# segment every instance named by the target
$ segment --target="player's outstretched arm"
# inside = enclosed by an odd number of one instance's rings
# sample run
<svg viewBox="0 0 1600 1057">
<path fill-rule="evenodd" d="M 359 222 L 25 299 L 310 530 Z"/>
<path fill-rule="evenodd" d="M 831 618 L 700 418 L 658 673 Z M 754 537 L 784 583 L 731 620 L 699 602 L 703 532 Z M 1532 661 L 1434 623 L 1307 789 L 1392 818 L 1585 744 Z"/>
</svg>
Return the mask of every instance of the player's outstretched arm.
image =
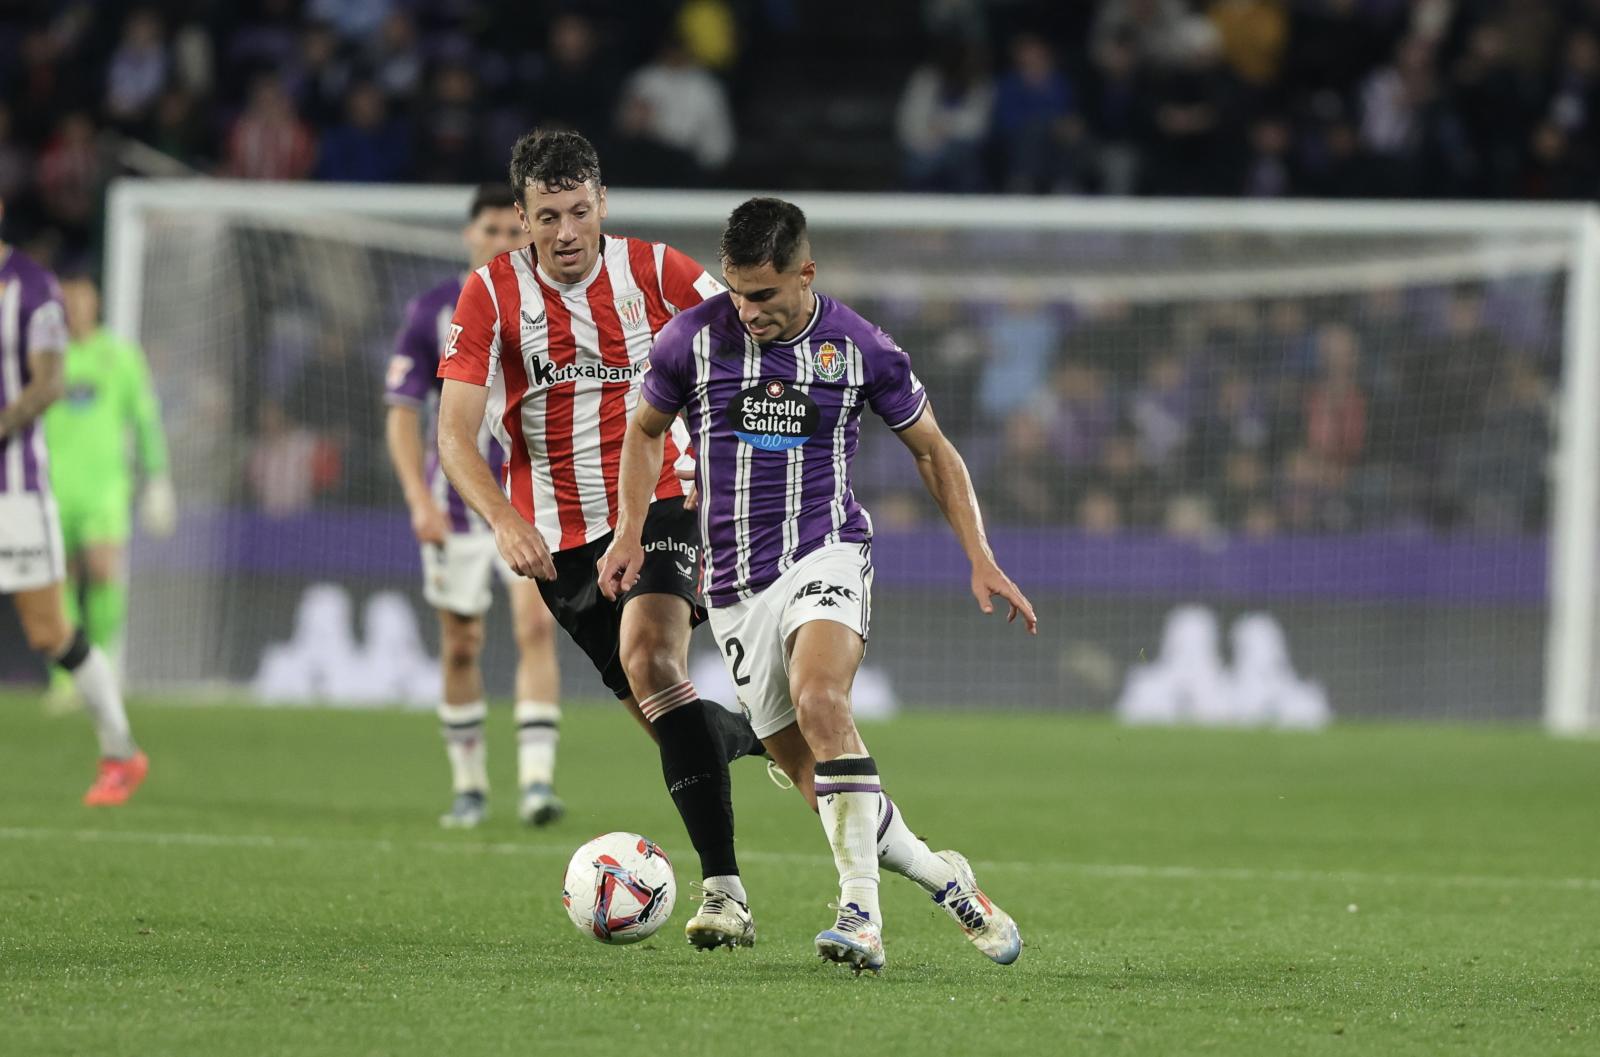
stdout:
<svg viewBox="0 0 1600 1057">
<path fill-rule="evenodd" d="M 1021 615 L 1030 634 L 1037 634 L 1037 619 L 1031 603 L 999 566 L 987 541 L 980 510 L 967 468 L 961 456 L 939 427 L 929 406 L 915 423 L 897 434 L 912 452 L 924 483 L 952 527 L 972 566 L 971 588 L 983 613 L 993 613 L 992 597 L 1002 597 L 1009 605 L 1008 623 Z"/>
<path fill-rule="evenodd" d="M 488 388 L 448 378 L 444 382 L 439 411 L 438 443 L 440 463 L 451 483 L 473 509 L 483 516 L 494 531 L 497 547 L 508 565 L 520 576 L 553 580 L 556 572 L 549 552 L 539 532 L 514 509 L 496 482 L 476 443 L 488 397 Z"/>
<path fill-rule="evenodd" d="M 421 414 L 416 407 L 391 403 L 386 412 L 385 436 L 387 449 L 409 509 L 412 528 L 419 543 L 443 545 L 449 532 L 449 523 L 428 489 L 423 471 L 423 444 L 421 436 Z"/>
<path fill-rule="evenodd" d="M 637 581 L 644 557 L 641 542 L 644 523 L 664 459 L 664 436 L 674 418 L 641 399 L 626 434 L 620 461 L 618 491 L 619 513 L 612 543 L 596 565 L 601 592 L 609 599 L 615 599 L 630 590 Z"/>
</svg>

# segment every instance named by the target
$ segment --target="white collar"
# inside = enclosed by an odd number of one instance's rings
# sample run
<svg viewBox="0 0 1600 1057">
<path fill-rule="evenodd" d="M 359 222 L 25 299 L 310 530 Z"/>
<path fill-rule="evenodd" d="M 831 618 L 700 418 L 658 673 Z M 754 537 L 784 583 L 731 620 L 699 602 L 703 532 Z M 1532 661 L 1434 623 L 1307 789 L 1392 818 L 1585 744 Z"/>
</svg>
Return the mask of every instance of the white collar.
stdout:
<svg viewBox="0 0 1600 1057">
<path fill-rule="evenodd" d="M 780 340 L 776 339 L 767 344 L 787 347 L 791 347 L 802 341 L 812 333 L 821 317 L 823 307 L 822 302 L 822 296 L 813 291 L 814 303 L 813 312 L 806 326 L 793 338 Z"/>
</svg>

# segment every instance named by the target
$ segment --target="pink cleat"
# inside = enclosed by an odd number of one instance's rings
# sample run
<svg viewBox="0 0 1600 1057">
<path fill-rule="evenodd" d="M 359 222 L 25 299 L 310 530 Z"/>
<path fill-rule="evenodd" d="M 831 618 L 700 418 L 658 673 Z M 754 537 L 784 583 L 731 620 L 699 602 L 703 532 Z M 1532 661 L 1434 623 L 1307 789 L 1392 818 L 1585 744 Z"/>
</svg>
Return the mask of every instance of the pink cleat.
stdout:
<svg viewBox="0 0 1600 1057">
<path fill-rule="evenodd" d="M 143 751 L 128 759 L 101 758 L 96 780 L 84 796 L 83 803 L 87 806 L 117 806 L 126 802 L 140 786 L 148 773 L 149 763 L 146 755 Z"/>
</svg>

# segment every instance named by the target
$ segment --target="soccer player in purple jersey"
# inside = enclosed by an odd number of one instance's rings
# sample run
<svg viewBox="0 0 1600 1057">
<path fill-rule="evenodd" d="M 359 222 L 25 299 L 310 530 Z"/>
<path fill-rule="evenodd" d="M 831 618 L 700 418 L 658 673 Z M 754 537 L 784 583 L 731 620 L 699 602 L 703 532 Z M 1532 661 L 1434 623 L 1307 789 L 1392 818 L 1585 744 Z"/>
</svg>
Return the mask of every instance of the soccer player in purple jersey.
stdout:
<svg viewBox="0 0 1600 1057">
<path fill-rule="evenodd" d="M 475 828 L 486 816 L 488 785 L 484 729 L 487 712 L 479 660 L 484 642 L 484 616 L 492 604 L 490 576 L 497 572 L 510 598 L 518 658 L 515 682 L 518 748 L 519 816 L 525 824 L 541 826 L 559 819 L 565 810 L 553 787 L 559 718 L 559 674 L 553 620 L 534 581 L 516 576 L 498 554 L 493 532 L 448 483 L 430 435 L 425 463 L 422 433 L 423 412 L 435 418 L 441 384 L 436 372 L 464 280 L 457 274 L 410 301 L 386 376 L 386 444 L 410 511 L 412 529 L 422 549 L 425 600 L 437 610 L 440 619 L 443 692 L 438 714 L 452 774 L 453 802 L 439 823 L 449 828 Z M 499 183 L 482 185 L 474 195 L 463 235 L 472 270 L 528 242 L 509 187 Z M 479 430 L 478 445 L 486 460 L 491 456 L 491 439 L 486 425 Z"/>
<path fill-rule="evenodd" d="M 97 778 L 83 799 L 90 806 L 122 805 L 145 779 L 149 762 L 133 740 L 114 669 L 108 658 L 68 621 L 64 604 L 64 551 L 57 508 L 49 486 L 48 462 L 40 415 L 64 393 L 63 360 L 68 337 L 60 288 L 54 274 L 0 241 L 0 594 L 11 594 L 29 646 L 72 676 L 97 732 L 101 757 Z"/>
<path fill-rule="evenodd" d="M 869 634 L 872 520 L 854 497 L 849 478 L 864 403 L 899 435 L 972 563 L 971 590 L 986 614 L 997 595 L 1036 634 L 1034 609 L 993 558 L 965 463 L 940 430 L 908 357 L 887 334 L 838 301 L 811 290 L 816 271 L 801 210 L 779 199 L 755 197 L 733 211 L 721 241 L 722 267 L 728 291 L 680 314 L 659 334 L 621 459 L 620 512 L 613 545 L 600 562 L 599 578 L 607 591 L 628 590 L 642 561 L 640 530 L 665 429 L 684 412 L 696 450 L 700 519 L 706 558 L 702 571 L 712 626 L 740 699 L 770 754 L 803 791 L 814 792 L 841 881 L 838 917 L 815 941 L 820 956 L 874 972 L 885 966 L 878 888 L 879 863 L 920 883 L 988 958 L 1008 965 L 1020 955 L 1021 937 L 1013 921 L 978 889 L 970 863 L 956 851 L 933 852 L 908 829 L 899 808 L 882 792 L 878 770 L 853 721 L 849 694 Z"/>
</svg>

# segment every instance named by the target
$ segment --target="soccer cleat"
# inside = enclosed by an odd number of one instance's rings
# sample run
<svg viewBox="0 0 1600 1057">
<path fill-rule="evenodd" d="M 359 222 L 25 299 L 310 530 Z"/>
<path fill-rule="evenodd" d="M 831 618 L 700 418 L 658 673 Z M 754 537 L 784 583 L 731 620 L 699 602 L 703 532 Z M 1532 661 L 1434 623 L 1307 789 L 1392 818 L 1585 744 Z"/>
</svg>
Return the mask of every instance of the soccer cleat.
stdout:
<svg viewBox="0 0 1600 1057">
<path fill-rule="evenodd" d="M 849 965 L 858 977 L 862 971 L 881 972 L 886 963 L 882 940 L 881 925 L 855 903 L 829 905 L 839 913 L 835 925 L 817 935 L 815 943 L 818 954 L 823 959 Z"/>
<path fill-rule="evenodd" d="M 747 905 L 725 892 L 698 884 L 694 886 L 700 890 L 701 907 L 685 925 L 685 937 L 692 946 L 704 950 L 726 947 L 732 949 L 739 946 L 754 947 L 756 932 L 752 915 Z"/>
<path fill-rule="evenodd" d="M 483 822 L 487 815 L 487 805 L 485 792 L 472 790 L 456 794 L 449 811 L 439 817 L 439 826 L 450 829 L 474 829 Z"/>
<path fill-rule="evenodd" d="M 523 787 L 519 809 L 519 817 L 524 824 L 535 827 L 540 827 L 559 820 L 565 813 L 564 803 L 554 792 L 550 785 L 541 783 L 533 783 Z"/>
<path fill-rule="evenodd" d="M 142 751 L 127 759 L 101 758 L 97 777 L 83 798 L 85 806 L 117 806 L 126 802 L 140 786 L 148 773 L 149 765 L 147 756 Z"/>
<path fill-rule="evenodd" d="M 1016 961 L 1020 955 L 1023 944 L 1018 927 L 1010 916 L 985 896 L 978 886 L 970 862 L 960 853 L 951 849 L 935 853 L 955 870 L 958 879 L 932 895 L 934 903 L 942 907 L 961 927 L 973 944 L 996 964 L 1008 965 Z"/>
</svg>

